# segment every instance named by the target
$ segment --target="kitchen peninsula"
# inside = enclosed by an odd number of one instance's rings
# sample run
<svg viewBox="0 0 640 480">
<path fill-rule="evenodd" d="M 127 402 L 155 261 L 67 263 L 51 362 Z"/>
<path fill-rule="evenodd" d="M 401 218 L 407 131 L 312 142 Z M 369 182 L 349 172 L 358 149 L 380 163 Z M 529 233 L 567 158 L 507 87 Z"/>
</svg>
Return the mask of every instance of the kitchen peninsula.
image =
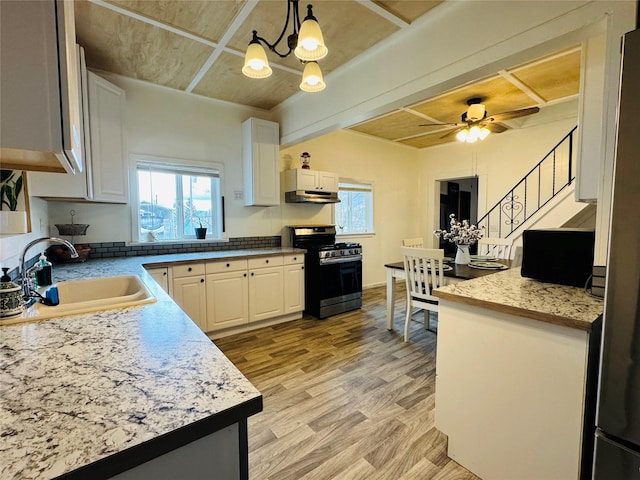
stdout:
<svg viewBox="0 0 640 480">
<path fill-rule="evenodd" d="M 156 302 L 146 305 L 2 326 L 0 321 L 0 437 L 0 479 L 101 478 L 200 478 L 204 471 L 214 471 L 222 478 L 247 478 L 247 417 L 262 411 L 262 395 L 156 283 L 144 269 L 158 262 L 187 262 L 197 260 L 260 257 L 294 251 L 290 249 L 272 249 L 118 258 L 54 266 L 54 279 L 59 281 L 119 275 L 138 275 L 156 298 Z"/>
<path fill-rule="evenodd" d="M 439 308 L 435 419 L 436 427 L 448 436 L 448 456 L 482 478 L 517 478 L 521 480 L 538 480 L 542 478 L 579 479 L 581 469 L 589 468 L 590 442 L 593 437 L 593 414 L 586 399 L 593 385 L 593 365 L 599 351 L 600 319 L 603 309 L 603 300 L 589 295 L 580 288 L 544 283 L 522 277 L 518 268 L 443 287 L 433 292 L 439 299 Z"/>
</svg>

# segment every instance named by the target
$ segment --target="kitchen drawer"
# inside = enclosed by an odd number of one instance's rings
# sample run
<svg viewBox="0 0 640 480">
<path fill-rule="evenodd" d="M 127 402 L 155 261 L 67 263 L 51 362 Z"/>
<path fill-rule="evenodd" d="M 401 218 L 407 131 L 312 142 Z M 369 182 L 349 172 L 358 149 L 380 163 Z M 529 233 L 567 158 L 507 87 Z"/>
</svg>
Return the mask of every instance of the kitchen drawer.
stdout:
<svg viewBox="0 0 640 480">
<path fill-rule="evenodd" d="M 206 264 L 206 274 L 229 272 L 247 270 L 248 266 L 248 263 L 246 259 L 239 260 L 235 260 L 221 261 L 211 262 Z"/>
<path fill-rule="evenodd" d="M 250 269 L 267 267 L 278 266 L 283 266 L 283 256 L 279 255 L 280 256 L 275 256 L 256 258 L 252 258 L 248 260 L 248 268 Z"/>
<path fill-rule="evenodd" d="M 300 253 L 298 254 L 292 254 L 284 255 L 283 260 L 284 258 L 284 265 L 287 265 L 300 264 L 304 263 L 304 254 Z"/>
<path fill-rule="evenodd" d="M 187 277 L 205 274 L 205 264 L 203 263 L 194 264 L 176 265 L 172 267 L 172 274 L 174 279 L 177 278 Z"/>
</svg>

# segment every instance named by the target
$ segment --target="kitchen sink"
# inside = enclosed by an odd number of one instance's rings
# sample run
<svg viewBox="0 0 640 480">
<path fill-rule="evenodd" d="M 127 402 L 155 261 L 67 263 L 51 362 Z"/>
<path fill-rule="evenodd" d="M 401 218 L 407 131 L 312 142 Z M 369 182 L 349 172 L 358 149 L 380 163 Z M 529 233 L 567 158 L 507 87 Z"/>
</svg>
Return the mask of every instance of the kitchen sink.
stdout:
<svg viewBox="0 0 640 480">
<path fill-rule="evenodd" d="M 47 306 L 37 302 L 29 308 L 23 311 L 22 315 L 0 321 L 0 324 L 20 323 L 25 321 L 46 319 L 68 315 L 86 313 L 101 310 L 113 309 L 151 303 L 156 301 L 144 283 L 136 275 L 129 275 L 59 282 L 56 284 L 60 303 L 56 306 Z"/>
</svg>

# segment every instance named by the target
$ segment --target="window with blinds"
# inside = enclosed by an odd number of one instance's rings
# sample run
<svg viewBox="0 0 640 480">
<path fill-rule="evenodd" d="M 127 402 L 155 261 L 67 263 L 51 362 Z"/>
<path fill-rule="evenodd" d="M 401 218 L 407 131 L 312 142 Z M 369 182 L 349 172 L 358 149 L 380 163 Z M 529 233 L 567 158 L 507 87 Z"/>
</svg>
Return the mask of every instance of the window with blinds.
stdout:
<svg viewBox="0 0 640 480">
<path fill-rule="evenodd" d="M 340 203 L 336 204 L 334 212 L 337 234 L 359 234 L 374 233 L 373 220 L 373 185 L 369 183 L 340 181 L 339 186 L 339 190 L 338 195 L 340 199 Z"/>
<path fill-rule="evenodd" d="M 134 232 L 137 232 L 137 242 L 175 241 L 195 239 L 195 228 L 202 227 L 207 228 L 206 239 L 221 239 L 223 235 L 223 218 L 221 178 L 223 169 L 214 166 L 208 167 L 160 161 L 138 160 L 136 166 L 137 200 L 136 213 L 132 216 L 134 220 Z"/>
</svg>

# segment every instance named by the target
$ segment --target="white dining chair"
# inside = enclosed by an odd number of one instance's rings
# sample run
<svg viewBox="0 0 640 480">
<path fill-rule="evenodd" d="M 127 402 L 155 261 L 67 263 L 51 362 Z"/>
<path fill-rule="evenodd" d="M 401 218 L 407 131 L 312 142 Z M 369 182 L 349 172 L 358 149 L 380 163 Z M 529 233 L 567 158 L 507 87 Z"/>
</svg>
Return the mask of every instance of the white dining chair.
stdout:
<svg viewBox="0 0 640 480">
<path fill-rule="evenodd" d="M 425 328 L 431 331 L 429 323 L 429 311 L 438 312 L 438 298 L 432 295 L 433 289 L 444 285 L 444 249 L 428 249 L 412 247 L 401 247 L 403 258 L 406 281 L 407 301 L 404 331 L 404 341 L 408 343 L 409 329 L 413 306 L 425 311 Z"/>
<path fill-rule="evenodd" d="M 483 237 L 478 242 L 478 255 L 489 256 L 494 256 L 499 259 L 503 259 L 507 260 L 511 258 L 511 254 L 513 241 L 514 240 L 496 237 Z"/>
<path fill-rule="evenodd" d="M 514 249 L 513 258 L 511 262 L 511 268 L 520 267 L 521 267 L 522 263 L 522 246 L 516 246 L 512 248 Z"/>
<path fill-rule="evenodd" d="M 403 239 L 402 242 L 402 246 L 419 248 L 423 248 L 424 240 L 422 237 L 417 237 L 415 238 L 411 238 Z"/>
</svg>

